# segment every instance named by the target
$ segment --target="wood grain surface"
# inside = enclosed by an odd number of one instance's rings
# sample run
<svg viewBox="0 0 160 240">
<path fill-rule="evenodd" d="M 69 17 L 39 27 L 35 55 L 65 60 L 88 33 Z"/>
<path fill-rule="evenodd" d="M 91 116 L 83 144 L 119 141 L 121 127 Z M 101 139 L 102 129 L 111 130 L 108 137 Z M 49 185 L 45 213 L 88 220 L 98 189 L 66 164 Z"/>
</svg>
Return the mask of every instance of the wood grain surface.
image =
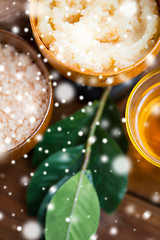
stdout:
<svg viewBox="0 0 160 240">
<path fill-rule="evenodd" d="M 97 235 L 98 235 L 98 240 L 110 240 L 114 239 L 123 240 L 160 240 L 160 234 L 160 170 L 149 163 L 141 157 L 130 143 L 129 153 L 133 166 L 132 170 L 129 177 L 128 191 L 121 205 L 113 215 L 107 215 L 102 211 L 100 224 Z M 23 226 L 23 224 L 32 219 L 27 215 L 26 194 L 27 186 L 24 185 L 24 179 L 30 179 L 30 173 L 35 171 L 31 167 L 30 161 L 31 157 L 31 152 L 27 158 L 18 159 L 15 164 L 8 164 L 0 167 L 0 213 L 3 213 L 3 218 L 0 222 L 0 240 L 23 240 L 24 238 L 21 233 L 17 231 L 17 226 Z M 10 31 L 12 30 L 13 26 L 18 26 L 20 30 L 19 34 L 26 39 L 31 42 L 32 45 L 35 45 L 32 39 L 32 35 L 28 18 L 26 12 L 26 1 L 22 0 L 17 0 L 14 6 L 12 0 L 0 0 L 0 28 L 6 29 Z M 73 113 L 84 105 L 86 103 L 78 100 L 76 100 L 69 104 L 60 104 L 59 108 L 55 108 L 53 116 L 52 122 L 56 122 L 66 116 Z M 124 111 L 127 98 L 117 103 L 122 116 L 124 116 Z M 159 57 L 153 66 L 145 71 L 144 75 L 149 71 L 158 67 L 159 65 Z M 151 216 L 147 221 L 143 217 L 143 213 L 150 210 Z M 117 235 L 110 235 L 114 227 L 117 231 Z M 25 27 L 29 29 L 28 32 L 24 31 Z"/>
</svg>

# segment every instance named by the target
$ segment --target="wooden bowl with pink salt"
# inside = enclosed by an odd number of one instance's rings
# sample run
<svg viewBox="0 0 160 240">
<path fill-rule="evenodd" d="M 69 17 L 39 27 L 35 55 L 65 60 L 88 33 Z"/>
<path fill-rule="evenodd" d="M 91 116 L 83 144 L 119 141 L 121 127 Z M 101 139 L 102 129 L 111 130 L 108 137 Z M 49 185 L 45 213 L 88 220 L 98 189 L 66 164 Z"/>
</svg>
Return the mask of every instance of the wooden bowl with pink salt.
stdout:
<svg viewBox="0 0 160 240">
<path fill-rule="evenodd" d="M 51 82 L 49 79 L 49 74 L 42 60 L 38 56 L 35 50 L 25 41 L 19 37 L 9 32 L 0 29 L 0 103 L 0 164 L 10 160 L 18 159 L 31 150 L 37 142 L 41 140 L 47 128 L 51 118 L 53 107 L 53 91 Z"/>
</svg>

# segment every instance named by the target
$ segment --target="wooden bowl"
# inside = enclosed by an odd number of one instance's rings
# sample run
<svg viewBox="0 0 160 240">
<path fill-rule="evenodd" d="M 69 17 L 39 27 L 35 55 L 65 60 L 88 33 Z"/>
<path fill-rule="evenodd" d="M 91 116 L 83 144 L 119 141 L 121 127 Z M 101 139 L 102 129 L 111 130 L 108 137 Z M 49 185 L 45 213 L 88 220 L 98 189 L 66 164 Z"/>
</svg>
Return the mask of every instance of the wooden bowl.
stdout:
<svg viewBox="0 0 160 240">
<path fill-rule="evenodd" d="M 31 0 L 30 3 L 30 21 L 33 33 L 36 43 L 44 57 L 48 59 L 49 63 L 56 69 L 64 76 L 68 78 L 81 84 L 100 87 L 106 87 L 110 85 L 115 85 L 120 84 L 133 78 L 138 75 L 145 69 L 149 66 L 148 56 L 152 55 L 154 59 L 160 51 L 160 36 L 158 39 L 156 43 L 153 48 L 149 51 L 147 55 L 145 56 L 140 60 L 134 64 L 126 68 L 120 70 L 116 72 L 110 71 L 112 72 L 102 72 L 98 73 L 90 71 L 86 71 L 82 72 L 81 70 L 68 66 L 57 60 L 55 57 L 43 43 L 37 31 L 36 26 L 37 22 L 36 15 L 38 0 Z M 109 81 L 105 81 L 110 77 L 112 81 L 113 79 L 112 83 Z M 67 76 L 67 72 L 71 72 L 71 76 Z M 160 0 L 158 0 L 158 4 L 160 7 Z"/>
<path fill-rule="evenodd" d="M 0 43 L 3 44 L 9 44 L 13 46 L 20 52 L 27 53 L 29 52 L 31 57 L 33 60 L 38 66 L 43 75 L 44 75 L 45 79 L 48 79 L 48 101 L 46 110 L 39 125 L 35 128 L 25 140 L 13 148 L 9 150 L 6 152 L 0 154 L 0 164 L 4 163 L 8 161 L 18 159 L 28 152 L 36 145 L 37 141 L 37 136 L 39 135 L 43 135 L 45 132 L 49 124 L 52 115 L 53 105 L 53 90 L 51 82 L 49 79 L 49 74 L 47 69 L 45 65 L 41 59 L 37 57 L 37 52 L 23 39 L 9 32 L 2 30 L 0 30 Z"/>
</svg>

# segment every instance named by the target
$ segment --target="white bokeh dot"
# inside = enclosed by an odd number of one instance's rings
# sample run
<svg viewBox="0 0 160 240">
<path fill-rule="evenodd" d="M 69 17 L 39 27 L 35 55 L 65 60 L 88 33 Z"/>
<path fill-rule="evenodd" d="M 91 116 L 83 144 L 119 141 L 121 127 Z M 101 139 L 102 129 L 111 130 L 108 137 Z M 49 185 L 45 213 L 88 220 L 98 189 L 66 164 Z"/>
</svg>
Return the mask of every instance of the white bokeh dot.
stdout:
<svg viewBox="0 0 160 240">
<path fill-rule="evenodd" d="M 95 136 L 91 136 L 91 138 L 90 136 L 88 140 L 90 144 L 94 144 L 96 141 L 97 140 Z"/>
<path fill-rule="evenodd" d="M 0 213 L 0 221 L 3 220 L 4 216 L 4 215 L 1 211 Z"/>
<path fill-rule="evenodd" d="M 18 26 L 13 26 L 11 30 L 13 33 L 17 34 L 21 31 L 20 30 Z"/>
<path fill-rule="evenodd" d="M 22 230 L 22 234 L 24 238 L 24 239 L 29 240 L 37 240 L 41 237 L 42 233 L 42 228 L 40 224 L 35 221 L 31 220 L 33 221 L 29 221 L 24 224 Z"/>
<path fill-rule="evenodd" d="M 20 184 L 23 186 L 27 186 L 29 183 L 29 177 L 27 176 L 22 176 L 20 179 Z"/>
<path fill-rule="evenodd" d="M 113 160 L 112 166 L 113 170 L 116 174 L 121 175 L 128 174 L 130 172 L 132 165 L 130 159 L 128 157 L 121 155 L 117 157 Z"/>
<path fill-rule="evenodd" d="M 66 82 L 63 82 L 61 83 L 56 87 L 55 92 L 55 96 L 58 101 L 62 101 L 62 99 L 66 101 L 65 102 L 69 103 L 69 102 L 73 101 L 76 95 L 76 93 L 75 89 L 70 83 Z"/>
<path fill-rule="evenodd" d="M 131 204 L 127 205 L 125 209 L 127 214 L 131 215 L 135 213 L 135 205 Z"/>
<path fill-rule="evenodd" d="M 152 194 L 151 197 L 151 201 L 156 204 L 159 204 L 160 202 L 160 194 L 157 192 L 156 192 Z"/>
<path fill-rule="evenodd" d="M 52 185 L 54 186 L 50 187 L 49 192 L 52 194 L 56 192 L 57 190 L 57 186 L 56 185 Z"/>
<path fill-rule="evenodd" d="M 51 211 L 54 210 L 54 205 L 51 203 L 49 203 L 47 207 L 47 209 Z"/>
<path fill-rule="evenodd" d="M 17 229 L 17 231 L 20 231 L 18 232 L 22 231 L 22 227 L 20 226 L 18 226 Z"/>
<path fill-rule="evenodd" d="M 151 216 L 152 215 L 151 211 L 148 210 L 144 212 L 142 216 L 143 220 L 148 220 Z"/>
<path fill-rule="evenodd" d="M 108 141 L 108 139 L 104 138 L 103 137 L 102 141 L 105 145 Z"/>
<path fill-rule="evenodd" d="M 124 16 L 124 17 L 129 18 L 133 17 L 137 11 L 137 3 L 134 1 L 127 1 L 129 2 L 124 2 L 120 7 L 119 9 Z"/>
<path fill-rule="evenodd" d="M 100 159 L 102 163 L 107 163 L 109 159 L 108 156 L 104 155 L 102 155 Z"/>
<path fill-rule="evenodd" d="M 98 240 L 98 235 L 97 234 L 93 234 L 90 238 L 89 240 Z M 88 216 L 88 218 L 89 218 L 89 217 Z"/>
<path fill-rule="evenodd" d="M 0 65 L 0 72 L 4 72 L 5 68 L 4 65 Z"/>
<path fill-rule="evenodd" d="M 70 218 L 68 217 L 64 220 L 68 223 L 70 222 Z"/>
<path fill-rule="evenodd" d="M 118 234 L 118 230 L 117 227 L 111 227 L 109 231 L 109 234 L 113 236 L 117 235 Z"/>
</svg>

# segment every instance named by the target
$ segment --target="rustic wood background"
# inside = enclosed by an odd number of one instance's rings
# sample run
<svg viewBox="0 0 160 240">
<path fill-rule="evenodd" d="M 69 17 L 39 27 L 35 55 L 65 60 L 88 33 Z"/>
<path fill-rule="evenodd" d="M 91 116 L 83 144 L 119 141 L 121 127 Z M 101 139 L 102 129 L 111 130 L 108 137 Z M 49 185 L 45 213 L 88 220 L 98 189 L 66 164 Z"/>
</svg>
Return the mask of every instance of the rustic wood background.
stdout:
<svg viewBox="0 0 160 240">
<path fill-rule="evenodd" d="M 133 168 L 129 178 L 128 191 L 122 203 L 115 213 L 109 216 L 102 212 L 100 224 L 98 231 L 98 240 L 110 240 L 114 239 L 125 240 L 160 240 L 160 169 L 150 164 L 139 155 L 130 143 L 129 156 L 132 158 Z M 23 158 L 17 161 L 15 165 L 9 164 L 0 167 L 0 213 L 4 213 L 4 218 L 0 222 L 0 240 L 23 240 L 23 236 L 17 230 L 17 226 L 22 226 L 27 221 L 32 219 L 27 215 L 26 206 L 26 192 L 27 186 L 24 186 L 21 182 L 21 180 L 24 176 L 30 178 L 30 173 L 35 170 L 31 168 L 30 161 L 31 153 L 27 159 Z M 6 29 L 11 31 L 14 25 L 20 27 L 20 35 L 29 41 L 34 44 L 31 38 L 32 36 L 28 17 L 25 11 L 27 10 L 27 1 L 23 0 L 0 0 L 0 28 Z M 86 102 L 79 101 L 77 97 L 77 100 L 70 104 L 65 105 L 61 104 L 60 107 L 55 109 L 53 116 L 53 123 L 61 119 L 63 114 L 68 115 L 73 113 L 84 105 Z M 126 98 L 117 103 L 123 117 L 127 97 Z M 114 236 L 110 235 L 109 232 L 111 227 L 117 227 L 118 231 L 118 235 Z M 144 220 L 142 216 L 145 211 L 151 211 L 151 216 L 148 220 Z M 156 62 L 151 68 L 146 70 L 144 74 L 151 70 L 160 66 L 159 61 L 159 57 Z M 127 211 L 128 207 L 135 210 L 129 214 Z M 23 31 L 26 27 L 30 28 L 28 32 Z M 17 4 L 13 4 L 14 1 Z"/>
</svg>

